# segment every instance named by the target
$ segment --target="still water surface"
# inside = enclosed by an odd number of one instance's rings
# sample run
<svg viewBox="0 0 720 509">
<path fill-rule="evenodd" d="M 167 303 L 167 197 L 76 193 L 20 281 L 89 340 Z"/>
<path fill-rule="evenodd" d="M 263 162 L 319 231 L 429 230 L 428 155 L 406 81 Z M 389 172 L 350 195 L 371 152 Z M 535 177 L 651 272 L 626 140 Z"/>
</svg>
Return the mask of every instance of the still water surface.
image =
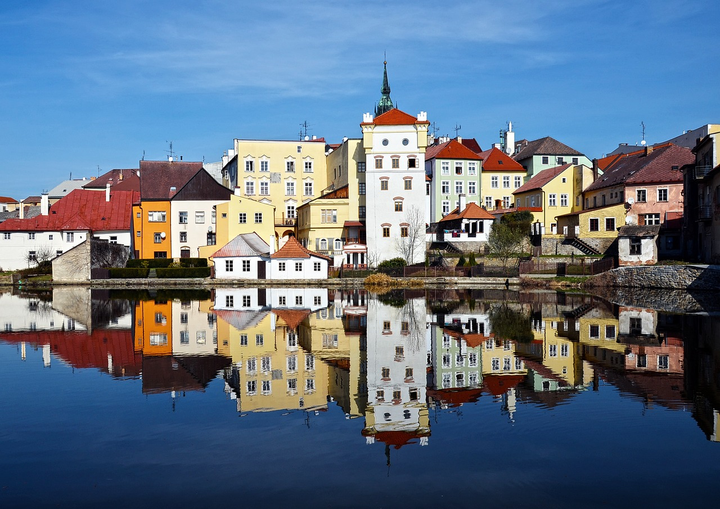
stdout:
<svg viewBox="0 0 720 509">
<path fill-rule="evenodd" d="M 108 293 L 73 287 L 39 295 L 0 293 L 0 507 L 201 507 L 229 503 L 247 506 L 285 504 L 294 507 L 472 507 L 708 507 L 717 496 L 716 486 L 720 473 L 720 322 L 712 313 L 666 314 L 647 307 L 619 305 L 588 295 L 494 291 L 394 292 L 384 295 L 316 289 L 221 289 L 211 292 Z"/>
</svg>

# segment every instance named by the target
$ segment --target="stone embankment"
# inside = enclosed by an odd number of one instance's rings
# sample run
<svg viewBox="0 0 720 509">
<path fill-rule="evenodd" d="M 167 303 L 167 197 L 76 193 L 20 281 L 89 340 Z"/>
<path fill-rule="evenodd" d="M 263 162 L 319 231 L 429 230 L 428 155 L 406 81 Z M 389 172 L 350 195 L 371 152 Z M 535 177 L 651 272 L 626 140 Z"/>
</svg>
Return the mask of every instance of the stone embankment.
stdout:
<svg viewBox="0 0 720 509">
<path fill-rule="evenodd" d="M 584 283 L 587 288 L 607 287 L 620 288 L 670 289 L 677 289 L 699 291 L 716 291 L 720 289 L 720 267 L 703 265 L 657 265 L 653 266 L 620 267 L 595 276 Z"/>
</svg>

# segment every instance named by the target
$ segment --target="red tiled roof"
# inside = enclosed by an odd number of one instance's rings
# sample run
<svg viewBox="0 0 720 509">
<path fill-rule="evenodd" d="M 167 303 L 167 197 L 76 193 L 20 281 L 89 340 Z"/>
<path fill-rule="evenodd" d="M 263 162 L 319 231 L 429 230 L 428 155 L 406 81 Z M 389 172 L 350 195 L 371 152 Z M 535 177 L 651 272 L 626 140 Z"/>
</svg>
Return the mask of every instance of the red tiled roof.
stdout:
<svg viewBox="0 0 720 509">
<path fill-rule="evenodd" d="M 328 199 L 341 199 L 349 197 L 348 184 L 337 189 L 323 195 L 317 198 L 317 200 Z"/>
<path fill-rule="evenodd" d="M 463 211 L 458 213 L 458 207 L 445 216 L 438 222 L 451 221 L 461 219 L 484 219 L 495 220 L 494 216 L 478 205 L 472 202 L 468 203 Z"/>
<path fill-rule="evenodd" d="M 619 185 L 658 183 L 682 183 L 683 179 L 682 172 L 678 170 L 684 165 L 693 163 L 695 158 L 690 149 L 670 144 L 658 148 L 654 148 L 646 155 L 644 150 L 622 155 L 607 165 L 602 176 L 585 189 L 591 191 Z M 673 170 L 674 165 L 677 169 Z"/>
<path fill-rule="evenodd" d="M 512 208 L 496 209 L 490 212 L 492 214 L 495 216 L 500 216 L 509 213 L 524 211 L 535 212 L 542 212 L 542 207 L 514 207 Z"/>
<path fill-rule="evenodd" d="M 30 203 L 35 203 L 40 204 L 42 199 L 41 200 L 41 196 L 28 196 L 27 198 L 23 200 L 23 203 L 27 204 Z"/>
<path fill-rule="evenodd" d="M 140 161 L 140 191 L 142 200 L 168 200 L 184 186 L 195 174 L 201 170 L 203 166 L 201 162 L 165 161 Z M 174 187 L 174 192 L 170 189 Z"/>
<path fill-rule="evenodd" d="M 0 196 L 0 203 L 16 203 L 18 202 L 14 199 L 9 197 Z"/>
<path fill-rule="evenodd" d="M 427 433 L 422 433 L 418 431 L 382 431 L 374 434 L 375 439 L 388 445 L 392 445 L 396 449 L 400 449 L 402 446 L 414 443 L 413 440 L 427 435 Z M 363 435 L 372 435 L 372 433 L 363 432 Z"/>
<path fill-rule="evenodd" d="M 60 200 L 51 207 L 48 216 L 41 215 L 28 219 L 10 219 L 0 224 L 0 230 L 7 231 L 48 231 L 81 230 L 100 231 L 129 230 L 131 226 L 132 206 L 133 200 L 137 193 L 130 191 L 112 191 L 110 195 L 110 201 L 106 201 L 106 193 L 81 189 L 76 189 Z"/>
<path fill-rule="evenodd" d="M 513 157 L 516 161 L 520 161 L 536 155 L 568 155 L 579 156 L 583 154 L 572 148 L 558 141 L 551 137 L 546 137 L 529 142 L 522 147 L 520 151 Z"/>
<path fill-rule="evenodd" d="M 572 164 L 567 164 L 544 170 L 535 175 L 522 186 L 514 191 L 513 194 L 518 194 L 536 189 L 540 189 L 549 182 L 569 168 Z"/>
<path fill-rule="evenodd" d="M 363 227 L 364 225 L 361 221 L 346 220 L 343 225 L 345 227 Z"/>
<path fill-rule="evenodd" d="M 395 108 L 377 116 L 371 123 L 364 123 L 365 125 L 369 124 L 380 125 L 403 125 L 426 124 L 430 123 L 427 121 L 418 121 L 417 118 L 402 111 L 396 108 Z"/>
<path fill-rule="evenodd" d="M 425 158 L 426 161 L 437 158 L 438 159 L 461 159 L 478 160 L 482 159 L 479 155 L 455 139 L 449 141 L 438 145 L 434 145 L 427 148 Z"/>
<path fill-rule="evenodd" d="M 131 180 L 135 182 L 136 187 L 123 190 L 135 190 L 139 191 L 139 179 L 137 175 L 137 170 L 133 169 L 113 169 L 98 177 L 92 180 L 87 184 L 82 187 L 86 189 L 105 189 L 108 183 L 114 189 L 118 189 L 116 186 L 123 183 L 127 180 Z"/>
<path fill-rule="evenodd" d="M 525 168 L 516 161 L 502 151 L 494 147 L 493 148 L 482 152 L 479 154 L 483 161 L 483 172 L 488 171 L 525 171 Z"/>
<path fill-rule="evenodd" d="M 470 149 L 474 152 L 479 154 L 482 150 L 475 138 L 462 138 L 462 139 L 461 143 L 465 146 Z"/>
<path fill-rule="evenodd" d="M 486 375 L 483 380 L 483 388 L 485 389 L 495 396 L 499 396 L 505 393 L 510 389 L 515 387 L 524 380 L 525 376 L 523 375 Z"/>
<path fill-rule="evenodd" d="M 290 258 L 309 258 L 312 256 L 325 259 L 330 261 L 330 258 L 326 256 L 309 250 L 300 244 L 295 237 L 289 237 L 285 244 L 278 251 L 271 255 L 271 258 L 275 259 Z"/>
</svg>

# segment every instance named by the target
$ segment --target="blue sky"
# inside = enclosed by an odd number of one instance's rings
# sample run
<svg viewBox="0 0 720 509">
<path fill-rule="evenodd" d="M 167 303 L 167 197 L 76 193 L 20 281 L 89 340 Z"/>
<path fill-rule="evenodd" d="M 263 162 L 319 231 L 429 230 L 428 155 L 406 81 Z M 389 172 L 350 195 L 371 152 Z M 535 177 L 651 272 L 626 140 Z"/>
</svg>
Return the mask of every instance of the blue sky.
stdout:
<svg viewBox="0 0 720 509">
<path fill-rule="evenodd" d="M 0 8 L 0 195 L 21 199 L 48 190 L 66 178 L 91 177 L 114 168 L 136 168 L 140 159 L 166 159 L 169 141 L 185 160 L 217 161 L 235 138 L 297 139 L 301 122 L 308 121 L 309 133 L 336 143 L 344 136 L 359 137 L 363 112 L 371 111 L 380 94 L 383 53 L 387 52 L 391 97 L 402 110 L 412 114 L 425 110 L 442 134 L 454 135 L 457 124 L 463 137 L 475 137 L 484 149 L 498 141 L 498 131 L 512 120 L 518 138 L 535 139 L 549 135 L 594 158 L 611 151 L 621 142 L 634 143 L 641 141 L 641 122 L 645 122 L 648 143 L 662 141 L 704 124 L 720 122 L 720 35 L 720 3 L 713 0 L 616 0 L 376 1 L 251 2 L 227 0 L 124 0 L 116 3 L 93 0 L 4 0 Z"/>
</svg>

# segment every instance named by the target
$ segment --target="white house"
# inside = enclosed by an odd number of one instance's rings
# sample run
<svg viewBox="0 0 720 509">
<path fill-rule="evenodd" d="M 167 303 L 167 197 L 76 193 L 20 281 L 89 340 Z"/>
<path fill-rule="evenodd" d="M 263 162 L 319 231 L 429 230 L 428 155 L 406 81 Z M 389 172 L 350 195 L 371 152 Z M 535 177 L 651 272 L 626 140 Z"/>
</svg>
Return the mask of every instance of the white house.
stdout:
<svg viewBox="0 0 720 509">
<path fill-rule="evenodd" d="M 210 258 L 214 263 L 216 279 L 264 279 L 268 277 L 267 265 L 270 260 L 271 248 L 256 232 L 239 235 L 213 254 Z"/>
<path fill-rule="evenodd" d="M 276 252 L 271 255 L 270 269 L 269 274 L 270 279 L 327 279 L 329 266 L 332 260 L 328 257 L 309 250 L 301 245 L 295 237 L 289 237 L 286 243 Z"/>
</svg>

